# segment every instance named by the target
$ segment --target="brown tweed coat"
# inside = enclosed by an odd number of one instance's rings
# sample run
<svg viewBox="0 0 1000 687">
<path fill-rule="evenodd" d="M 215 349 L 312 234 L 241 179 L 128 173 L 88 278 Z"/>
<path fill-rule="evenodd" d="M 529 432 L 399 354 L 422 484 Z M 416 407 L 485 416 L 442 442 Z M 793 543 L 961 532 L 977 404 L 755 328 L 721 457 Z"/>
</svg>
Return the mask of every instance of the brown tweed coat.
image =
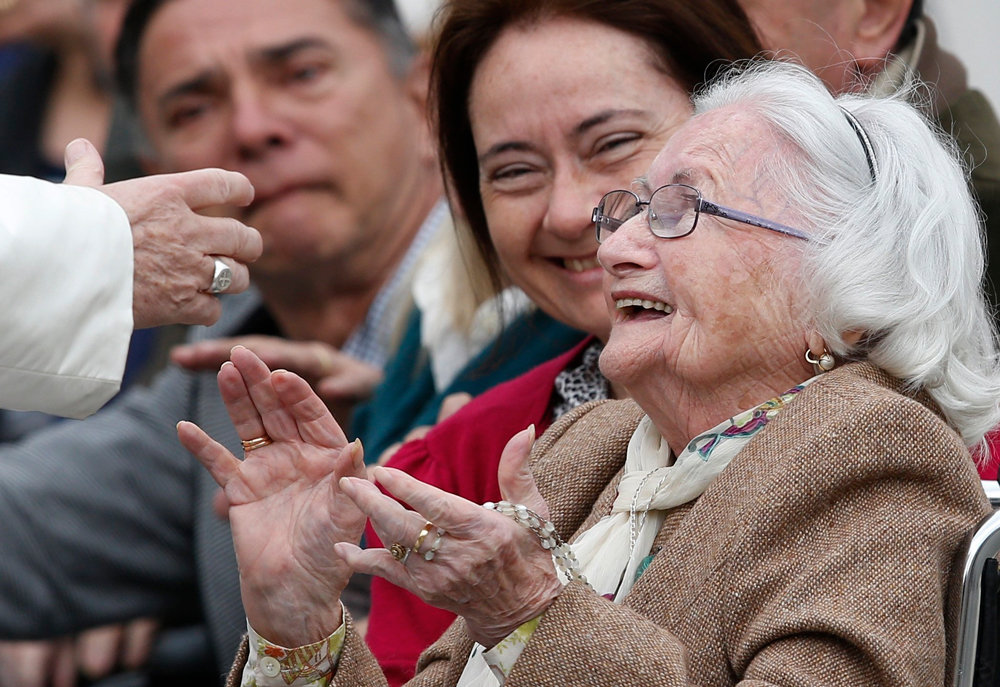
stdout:
<svg viewBox="0 0 1000 687">
<path fill-rule="evenodd" d="M 546 614 L 506 684 L 510 687 L 693 685 L 851 685 L 944 685 L 953 649 L 950 580 L 954 559 L 963 537 L 990 509 L 969 455 L 956 434 L 941 421 L 926 398 L 915 400 L 901 396 L 899 382 L 868 364 L 853 364 L 825 374 L 757 435 L 698 500 L 670 511 L 654 545 L 655 559 L 622 605 L 615 605 L 574 584 L 567 587 Z M 533 455 L 533 468 L 559 531 L 580 533 L 611 509 L 628 440 L 642 413 L 630 400 L 587 404 L 567 415 L 538 440 Z M 456 683 L 472 647 L 461 618 L 422 657 L 412 687 L 450 686 Z M 366 687 L 386 684 L 379 668 L 349 621 L 347 638 L 333 686 Z M 245 644 L 229 684 L 238 684 L 245 655 Z"/>
</svg>

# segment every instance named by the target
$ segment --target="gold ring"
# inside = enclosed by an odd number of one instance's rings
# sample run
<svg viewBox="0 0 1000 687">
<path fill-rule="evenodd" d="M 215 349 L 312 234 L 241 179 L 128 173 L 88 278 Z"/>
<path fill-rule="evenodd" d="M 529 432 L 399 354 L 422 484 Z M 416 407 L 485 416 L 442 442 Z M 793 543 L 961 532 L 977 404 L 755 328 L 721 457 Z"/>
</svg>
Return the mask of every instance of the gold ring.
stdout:
<svg viewBox="0 0 1000 687">
<path fill-rule="evenodd" d="M 414 545 L 411 550 L 415 553 L 419 554 L 425 540 L 434 527 L 433 523 L 428 521 L 420 533 Z"/>
<path fill-rule="evenodd" d="M 389 547 L 389 551 L 396 560 L 404 564 L 409 554 L 409 550 L 405 548 L 402 544 L 396 542 Z"/>
<path fill-rule="evenodd" d="M 245 452 L 249 452 L 255 449 L 263 447 L 272 444 L 273 440 L 265 434 L 264 436 L 259 437 L 248 440 L 242 440 L 241 443 Z"/>
</svg>

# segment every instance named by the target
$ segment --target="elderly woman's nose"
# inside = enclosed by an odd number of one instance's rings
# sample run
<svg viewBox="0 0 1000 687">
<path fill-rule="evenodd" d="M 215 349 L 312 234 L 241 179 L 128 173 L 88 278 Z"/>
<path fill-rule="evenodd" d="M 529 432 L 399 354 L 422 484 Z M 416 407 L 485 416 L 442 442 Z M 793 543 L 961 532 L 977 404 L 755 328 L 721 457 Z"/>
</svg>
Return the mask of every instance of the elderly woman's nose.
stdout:
<svg viewBox="0 0 1000 687">
<path fill-rule="evenodd" d="M 658 257 L 649 238 L 655 239 L 647 227 L 644 217 L 640 214 L 625 222 L 614 232 L 603 237 L 597 255 L 599 263 L 609 274 L 617 274 L 636 269 L 645 269 L 654 265 Z"/>
</svg>

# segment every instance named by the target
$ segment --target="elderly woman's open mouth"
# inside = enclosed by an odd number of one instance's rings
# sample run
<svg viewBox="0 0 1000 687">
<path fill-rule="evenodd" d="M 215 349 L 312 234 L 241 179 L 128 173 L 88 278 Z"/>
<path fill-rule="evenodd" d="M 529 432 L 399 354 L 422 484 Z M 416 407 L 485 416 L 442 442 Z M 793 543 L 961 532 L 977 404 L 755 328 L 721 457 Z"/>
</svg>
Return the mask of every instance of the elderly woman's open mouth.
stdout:
<svg viewBox="0 0 1000 687">
<path fill-rule="evenodd" d="M 616 294 L 614 297 L 616 310 L 620 313 L 616 321 L 627 321 L 661 319 L 667 317 L 673 313 L 674 309 L 672 305 L 644 294 L 626 295 Z"/>
</svg>

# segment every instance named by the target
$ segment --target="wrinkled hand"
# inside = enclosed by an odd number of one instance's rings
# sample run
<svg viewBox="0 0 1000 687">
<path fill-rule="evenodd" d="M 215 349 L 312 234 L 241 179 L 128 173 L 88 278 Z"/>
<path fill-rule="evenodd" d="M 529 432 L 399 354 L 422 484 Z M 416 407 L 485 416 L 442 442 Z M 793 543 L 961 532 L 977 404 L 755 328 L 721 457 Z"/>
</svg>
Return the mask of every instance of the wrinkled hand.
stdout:
<svg viewBox="0 0 1000 687">
<path fill-rule="evenodd" d="M 421 554 L 431 548 L 435 535 L 429 535 L 419 553 L 411 553 L 404 566 L 385 548 L 363 550 L 349 543 L 336 544 L 335 549 L 358 572 L 372 573 L 410 591 L 428 603 L 465 617 L 471 638 L 490 648 L 522 624 L 542 614 L 563 589 L 550 556 L 533 533 L 502 515 L 421 482 L 401 471 L 379 467 L 373 473 L 390 494 L 417 509 L 409 512 L 369 482 L 354 478 L 342 478 L 342 488 L 368 517 L 379 537 L 387 545 L 396 541 L 411 548 L 427 521 L 447 531 L 432 561 L 426 561 Z M 534 436 L 534 427 L 517 434 L 506 446 L 499 469 L 500 488 L 505 499 L 524 505 L 548 519 L 548 509 L 536 486 L 527 463 Z"/>
<path fill-rule="evenodd" d="M 302 342 L 267 336 L 246 336 L 246 337 L 211 340 L 176 347 L 171 352 L 171 359 L 175 364 L 193 371 L 217 369 L 228 359 L 232 349 L 239 344 L 252 351 L 271 369 L 282 369 L 293 372 L 304 378 L 327 403 L 354 402 L 369 397 L 383 378 L 381 370 L 360 361 L 323 342 Z"/>
<path fill-rule="evenodd" d="M 220 391 L 240 438 L 246 440 L 268 435 L 274 443 L 248 452 L 242 462 L 191 422 L 178 423 L 180 442 L 198 458 L 225 492 L 240 572 L 243 601 L 249 622 L 260 635 L 280 645 L 294 647 L 316 642 L 332 634 L 342 622 L 339 598 L 352 573 L 351 567 L 335 552 L 334 543 L 359 541 L 366 518 L 342 492 L 338 481 L 344 476 L 364 476 L 363 453 L 359 442 L 350 444 L 326 407 L 302 378 L 286 371 L 272 372 L 248 349 L 237 347 L 218 375 Z"/>
<path fill-rule="evenodd" d="M 262 239 L 257 231 L 232 218 L 208 217 L 196 214 L 198 210 L 221 205 L 246 206 L 253 200 L 253 188 L 243 175 L 214 168 L 178 174 L 155 176 L 105 185 L 103 163 L 97 150 L 87 141 L 79 139 L 68 145 L 66 153 L 66 184 L 93 187 L 108 195 L 124 209 L 132 228 L 134 263 L 133 320 L 136 329 L 175 323 L 209 325 L 221 316 L 221 304 L 215 296 L 205 292 L 211 285 L 214 273 L 214 255 L 224 260 L 233 272 L 233 282 L 226 292 L 239 293 L 249 286 L 249 273 L 245 263 L 256 261 L 262 250 Z"/>
<path fill-rule="evenodd" d="M 43 641 L 16 641 L 0 642 L 0 687 L 75 687 L 79 673 L 91 680 L 97 680 L 109 675 L 117 668 L 133 670 L 145 665 L 159 624 L 154 619 L 138 619 L 127 624 L 106 626 L 85 631 L 77 637 Z"/>
</svg>

